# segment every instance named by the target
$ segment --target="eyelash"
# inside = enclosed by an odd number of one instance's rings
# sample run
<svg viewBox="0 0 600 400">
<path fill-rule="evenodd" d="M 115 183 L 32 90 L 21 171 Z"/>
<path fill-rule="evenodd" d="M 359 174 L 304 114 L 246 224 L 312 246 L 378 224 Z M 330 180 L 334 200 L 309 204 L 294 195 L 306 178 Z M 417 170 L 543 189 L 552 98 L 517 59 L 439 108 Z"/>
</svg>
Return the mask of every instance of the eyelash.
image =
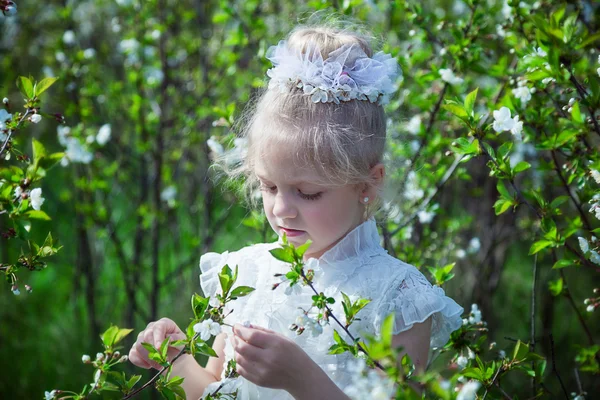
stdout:
<svg viewBox="0 0 600 400">
<path fill-rule="evenodd" d="M 322 195 L 322 191 L 314 194 L 305 194 L 298 190 L 298 194 L 302 199 L 310 201 L 318 200 Z M 272 193 L 278 188 L 275 186 L 271 186 L 261 185 L 261 190 L 266 191 Z"/>
</svg>

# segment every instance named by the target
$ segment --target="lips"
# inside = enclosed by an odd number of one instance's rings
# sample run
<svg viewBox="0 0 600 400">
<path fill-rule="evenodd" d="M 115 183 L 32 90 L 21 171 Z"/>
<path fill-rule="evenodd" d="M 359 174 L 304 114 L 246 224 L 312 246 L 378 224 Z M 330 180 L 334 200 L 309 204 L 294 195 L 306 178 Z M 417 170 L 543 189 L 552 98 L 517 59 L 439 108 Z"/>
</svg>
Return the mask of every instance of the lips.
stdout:
<svg viewBox="0 0 600 400">
<path fill-rule="evenodd" d="M 288 228 L 280 227 L 281 230 L 286 233 L 286 236 L 291 237 L 299 236 L 305 233 L 305 231 L 292 229 Z"/>
</svg>

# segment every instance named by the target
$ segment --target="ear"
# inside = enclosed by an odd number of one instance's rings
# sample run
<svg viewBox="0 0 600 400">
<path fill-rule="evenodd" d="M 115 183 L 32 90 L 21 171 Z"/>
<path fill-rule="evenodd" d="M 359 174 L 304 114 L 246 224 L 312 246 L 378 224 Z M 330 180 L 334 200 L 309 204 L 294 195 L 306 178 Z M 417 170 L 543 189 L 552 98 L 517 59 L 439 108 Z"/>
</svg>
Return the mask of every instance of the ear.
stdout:
<svg viewBox="0 0 600 400">
<path fill-rule="evenodd" d="M 373 184 L 365 185 L 361 194 L 361 196 L 365 197 L 369 197 L 370 199 L 374 199 L 377 195 L 379 189 L 383 183 L 385 175 L 385 167 L 381 162 L 372 167 L 370 171 L 370 175 L 373 181 Z"/>
</svg>

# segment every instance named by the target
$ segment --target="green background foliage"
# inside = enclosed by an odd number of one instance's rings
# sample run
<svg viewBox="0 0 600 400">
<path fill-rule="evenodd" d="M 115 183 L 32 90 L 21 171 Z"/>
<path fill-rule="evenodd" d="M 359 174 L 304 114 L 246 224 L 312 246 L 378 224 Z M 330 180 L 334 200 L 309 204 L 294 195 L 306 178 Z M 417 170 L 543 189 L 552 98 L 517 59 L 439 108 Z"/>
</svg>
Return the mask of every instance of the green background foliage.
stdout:
<svg viewBox="0 0 600 400">
<path fill-rule="evenodd" d="M 0 292 L 0 361 L 2 398 L 41 398 L 51 388 L 77 389 L 92 381 L 93 369 L 81 365 L 81 355 L 100 351 L 99 334 L 112 324 L 140 331 L 151 321 L 167 315 L 185 327 L 190 321 L 189 298 L 199 288 L 197 261 L 207 250 L 220 252 L 275 238 L 261 214 L 250 211 L 211 165 L 210 137 L 233 149 L 232 124 L 265 81 L 265 51 L 285 36 L 298 20 L 318 10 L 339 12 L 366 24 L 386 50 L 398 59 L 404 75 L 398 92 L 387 107 L 389 121 L 387 215 L 379 214 L 385 248 L 392 254 L 418 267 L 468 311 L 472 302 L 478 304 L 490 332 L 480 355 L 493 360 L 500 349 L 511 350 L 517 340 L 531 341 L 532 282 L 536 265 L 535 351 L 548 359 L 544 383 L 554 396 L 562 395 L 557 371 L 569 392 L 598 392 L 598 314 L 586 312 L 584 301 L 598 285 L 598 266 L 584 259 L 576 237 L 589 237 L 600 225 L 587 204 L 600 187 L 589 175 L 590 169 L 600 169 L 598 125 L 585 120 L 599 113 L 599 5 L 585 0 L 574 6 L 552 1 L 514 3 L 510 16 L 504 15 L 502 1 L 245 1 L 99 0 L 20 2 L 17 16 L 0 18 L 0 97 L 9 97 L 14 113 L 23 101 L 15 83 L 19 76 L 60 78 L 44 95 L 41 112 L 64 114 L 69 133 L 92 158 L 90 163 L 73 162 L 49 168 L 41 184 L 45 201 L 42 208 L 53 220 L 34 220 L 31 237 L 41 244 L 50 230 L 63 247 L 42 272 L 23 271 L 18 278 L 34 290 L 14 297 L 8 284 Z M 65 152 L 57 136 L 59 122 L 45 118 L 14 136 L 22 151 L 31 155 L 31 137 L 43 143 L 48 153 Z M 494 133 L 492 112 L 505 105 L 525 123 L 522 143 L 509 133 Z M 531 395 L 527 374 L 515 374 L 502 381 L 503 390 L 521 398 Z M 24 245 L 18 238 L 0 239 L 0 263 L 14 262 Z M 514 96 L 520 76 L 537 89 L 527 104 Z M 431 366 L 449 378 L 457 369 L 450 361 L 455 353 L 440 358 Z M 440 78 L 440 68 L 452 69 L 464 82 L 452 85 Z M 103 125 L 110 124 L 111 138 L 105 145 L 93 140 Z M 0 215 L 0 232 L 13 226 L 7 215 Z M 579 98 L 570 113 L 563 109 L 571 97 Z M 510 141 L 512 145 L 503 161 L 501 146 Z M 134 333 L 124 341 L 126 352 L 135 338 Z M 528 254 L 534 242 L 541 251 L 534 256 Z M 531 56 L 542 45 L 545 57 Z M 418 211 L 436 213 L 431 221 Z M 567 196 L 550 207 L 545 205 L 560 196 Z"/>
</svg>

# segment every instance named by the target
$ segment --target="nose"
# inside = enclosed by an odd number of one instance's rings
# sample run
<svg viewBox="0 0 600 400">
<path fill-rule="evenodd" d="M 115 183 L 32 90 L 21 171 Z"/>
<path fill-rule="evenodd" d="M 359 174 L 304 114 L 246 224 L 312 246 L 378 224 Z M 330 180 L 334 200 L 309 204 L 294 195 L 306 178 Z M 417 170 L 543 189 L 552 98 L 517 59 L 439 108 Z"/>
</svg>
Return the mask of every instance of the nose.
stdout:
<svg viewBox="0 0 600 400">
<path fill-rule="evenodd" d="M 293 202 L 285 192 L 279 191 L 276 195 L 274 200 L 273 209 L 273 215 L 281 220 L 286 219 L 295 218 L 297 215 L 297 210 Z"/>
</svg>

